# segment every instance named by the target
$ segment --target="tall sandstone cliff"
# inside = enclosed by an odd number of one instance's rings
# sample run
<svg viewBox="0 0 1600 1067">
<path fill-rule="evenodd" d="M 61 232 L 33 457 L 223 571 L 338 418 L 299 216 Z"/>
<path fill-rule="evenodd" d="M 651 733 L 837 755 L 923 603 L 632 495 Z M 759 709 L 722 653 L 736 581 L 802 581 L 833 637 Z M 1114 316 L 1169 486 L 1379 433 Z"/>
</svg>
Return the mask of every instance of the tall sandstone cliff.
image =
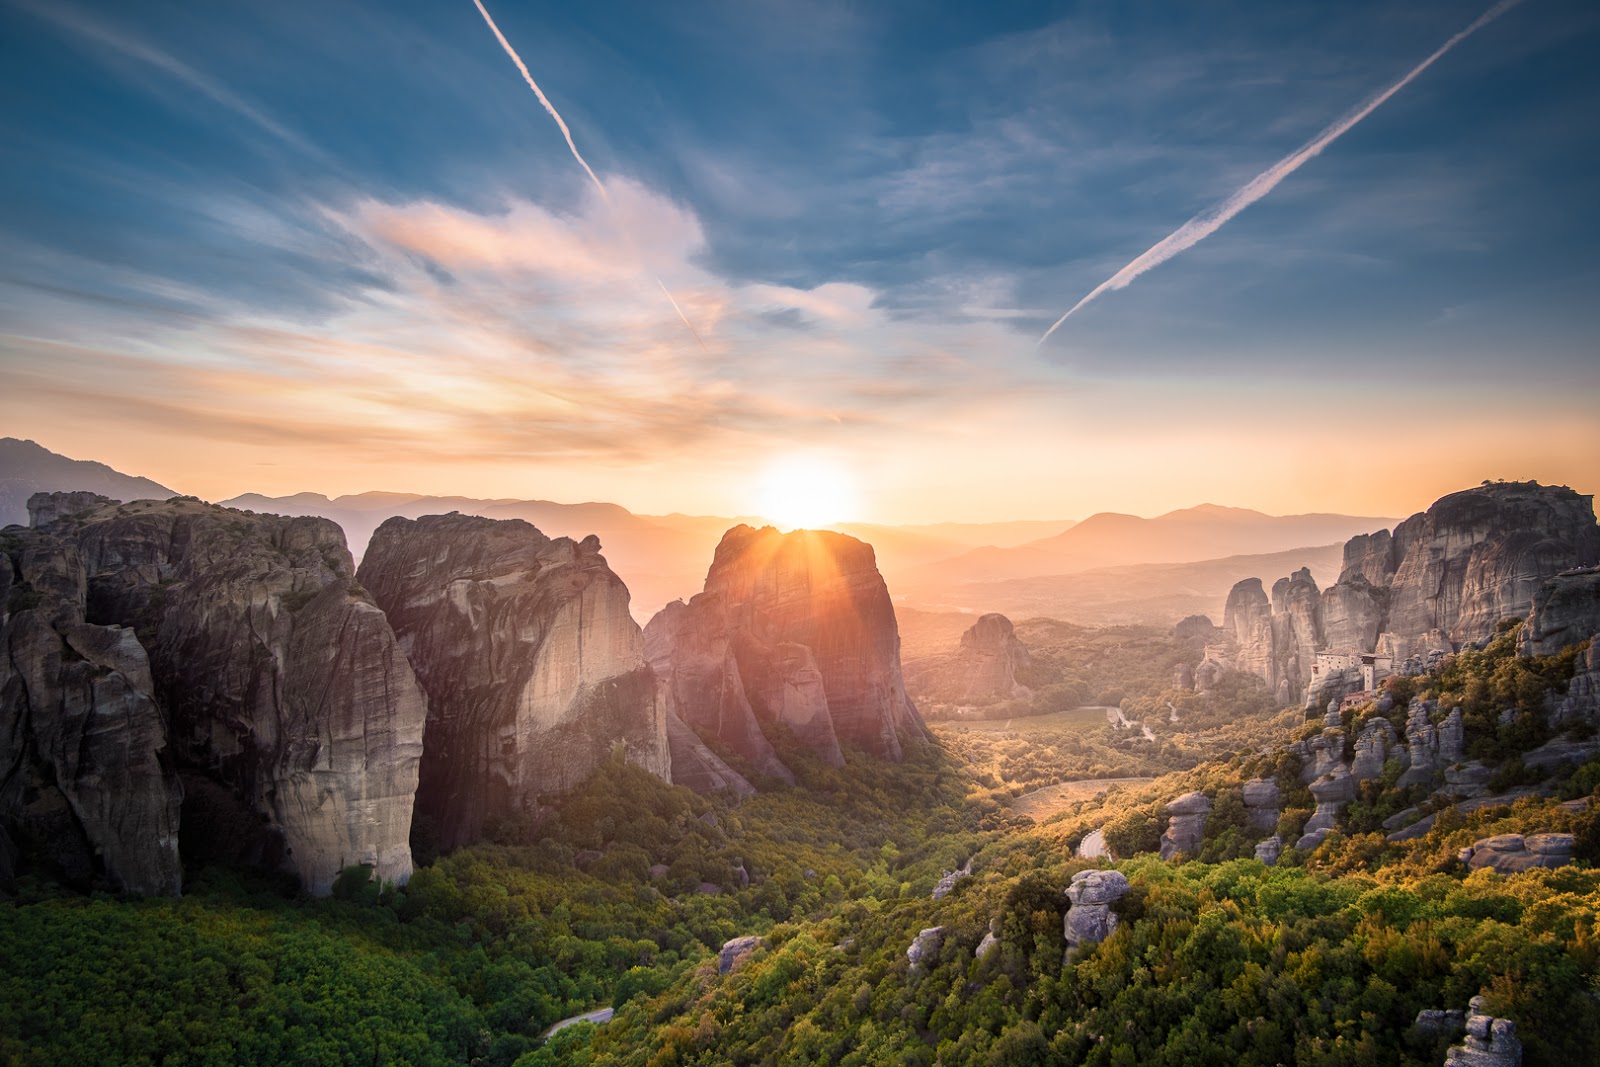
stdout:
<svg viewBox="0 0 1600 1067">
<path fill-rule="evenodd" d="M 374 533 L 358 575 L 386 613 L 428 696 L 427 724 L 417 798 L 419 836 L 435 834 L 437 845 L 448 850 L 477 840 L 488 817 L 532 812 L 540 795 L 560 793 L 574 786 L 620 745 L 628 760 L 664 777 L 669 774 L 667 724 L 645 656 L 641 631 L 629 614 L 629 590 L 607 565 L 597 539 L 549 538 L 524 520 L 496 520 L 454 514 L 387 521 Z"/>
<path fill-rule="evenodd" d="M 977 707 L 1030 696 L 1032 691 L 1019 680 L 1019 674 L 1026 676 L 1032 666 L 1032 657 L 1026 646 L 1015 636 L 1013 623 L 1004 615 L 991 612 L 980 617 L 961 635 L 959 645 L 953 652 L 928 657 L 906 666 L 907 684 L 924 702 L 924 709 L 932 717 L 928 702 L 959 708 Z"/>
<path fill-rule="evenodd" d="M 1600 527 L 1596 526 L 1592 497 L 1565 488 L 1527 483 L 1494 483 L 1447 496 L 1390 531 L 1358 536 L 1346 543 L 1340 581 L 1321 593 L 1305 570 L 1276 584 L 1269 612 L 1264 612 L 1260 581 L 1246 578 L 1230 594 L 1225 627 L 1237 650 L 1236 667 L 1262 675 L 1286 701 L 1299 696 L 1308 682 L 1315 651 L 1372 652 L 1382 643 L 1407 655 L 1484 643 L 1502 618 L 1528 616 L 1538 594 L 1568 607 L 1590 595 L 1582 581 L 1546 590 L 1555 576 L 1600 562 Z"/>
<path fill-rule="evenodd" d="M 138 668 L 139 651 L 148 651 L 149 694 L 162 722 L 159 732 L 141 715 L 139 736 L 120 741 L 132 757 L 153 744 L 162 767 L 176 767 L 181 784 L 168 787 L 183 799 L 178 836 L 186 852 L 253 860 L 292 870 L 312 893 L 327 893 L 341 868 L 366 863 L 383 879 L 403 881 L 411 872 L 409 837 L 426 702 L 383 614 L 354 580 L 351 559 L 338 526 L 326 520 L 257 515 L 179 498 L 122 505 L 41 495 L 30 502 L 40 544 L 32 551 L 81 588 L 86 624 L 122 634 L 101 634 L 100 644 L 120 657 L 107 662 L 139 692 L 145 678 Z M 152 777 L 142 757 L 129 764 L 147 783 Z"/>
<path fill-rule="evenodd" d="M 903 757 L 901 733 L 922 733 L 922 722 L 904 689 L 894 608 L 870 546 L 850 536 L 824 531 L 780 532 L 741 525 L 727 531 L 717 549 L 702 592 L 687 603 L 670 604 L 645 627 L 648 654 L 678 717 L 702 735 L 732 749 L 761 772 L 781 778 L 793 777 L 778 758 L 766 732 L 781 727 L 827 762 L 842 765 L 841 742 L 853 744 L 874 757 L 897 761 Z"/>
</svg>

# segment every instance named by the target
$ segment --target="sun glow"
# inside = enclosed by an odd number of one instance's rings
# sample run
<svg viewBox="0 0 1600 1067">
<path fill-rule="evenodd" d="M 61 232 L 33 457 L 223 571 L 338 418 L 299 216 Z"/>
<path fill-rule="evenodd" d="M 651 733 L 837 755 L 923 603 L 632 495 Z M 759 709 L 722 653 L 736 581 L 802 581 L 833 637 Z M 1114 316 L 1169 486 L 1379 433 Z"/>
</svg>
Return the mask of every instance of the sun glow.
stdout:
<svg viewBox="0 0 1600 1067">
<path fill-rule="evenodd" d="M 854 479 L 847 471 L 835 464 L 812 457 L 790 457 L 775 462 L 766 469 L 761 478 L 761 514 L 782 529 L 820 528 L 854 518 L 857 505 Z"/>
</svg>

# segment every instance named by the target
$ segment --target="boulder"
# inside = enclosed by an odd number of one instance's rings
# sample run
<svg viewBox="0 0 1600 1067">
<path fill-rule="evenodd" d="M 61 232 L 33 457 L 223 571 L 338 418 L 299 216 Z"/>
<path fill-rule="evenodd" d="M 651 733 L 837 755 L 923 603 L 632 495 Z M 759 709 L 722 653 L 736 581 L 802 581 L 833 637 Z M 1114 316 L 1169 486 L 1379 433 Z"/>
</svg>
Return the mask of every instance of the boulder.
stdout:
<svg viewBox="0 0 1600 1067">
<path fill-rule="evenodd" d="M 975 958 L 981 960 L 986 958 L 1000 946 L 1000 940 L 993 931 L 987 931 L 973 953 Z"/>
<path fill-rule="evenodd" d="M 765 944 L 764 936 L 748 935 L 731 939 L 725 942 L 719 951 L 718 964 L 719 974 L 727 975 L 740 967 L 746 959 Z"/>
<path fill-rule="evenodd" d="M 1119 918 L 1110 907 L 1130 890 L 1127 877 L 1115 870 L 1085 870 L 1074 875 L 1066 892 L 1070 903 L 1064 922 L 1065 937 L 1069 954 L 1082 945 L 1099 943 L 1109 937 L 1116 927 Z"/>
<path fill-rule="evenodd" d="M 1464 1032 L 1466 1023 L 1466 1013 L 1461 1010 L 1424 1009 L 1419 1012 L 1413 1025 L 1418 1032 L 1430 1037 L 1445 1036 L 1453 1036 Z"/>
<path fill-rule="evenodd" d="M 1282 838 L 1278 834 L 1274 834 L 1260 842 L 1255 847 L 1254 854 L 1256 859 L 1268 866 L 1274 866 L 1282 854 L 1283 844 Z"/>
<path fill-rule="evenodd" d="M 1281 792 L 1275 780 L 1257 778 L 1245 782 L 1242 789 L 1244 803 L 1249 814 L 1250 824 L 1260 832 L 1269 833 L 1275 831 L 1281 812 Z"/>
<path fill-rule="evenodd" d="M 971 875 L 971 862 L 970 858 L 962 867 L 954 871 L 945 872 L 936 884 L 932 892 L 932 899 L 940 899 L 952 891 L 958 881 Z"/>
<path fill-rule="evenodd" d="M 1515 1033 L 1515 1025 L 1512 1021 L 1487 1015 L 1485 998 L 1478 996 L 1471 1000 L 1465 1026 L 1466 1036 L 1464 1044 L 1449 1048 L 1444 1067 L 1520 1067 L 1522 1060 L 1522 1046 Z"/>
<path fill-rule="evenodd" d="M 1212 806 L 1210 798 L 1199 792 L 1193 792 L 1181 796 L 1168 803 L 1165 810 L 1169 816 L 1169 824 L 1161 839 L 1160 857 L 1165 861 L 1181 854 L 1192 856 L 1198 852 L 1203 839 L 1205 823 Z"/>
<path fill-rule="evenodd" d="M 917 968 L 937 955 L 943 943 L 946 928 L 938 926 L 921 930 L 905 952 L 912 969 Z"/>
<path fill-rule="evenodd" d="M 1189 640 L 1210 641 L 1214 640 L 1217 634 L 1217 629 L 1210 618 L 1203 614 L 1189 615 L 1174 625 L 1174 636 L 1180 640 Z"/>
<path fill-rule="evenodd" d="M 1487 867 L 1507 875 L 1537 868 L 1554 868 L 1570 864 L 1573 858 L 1574 835 L 1567 833 L 1544 833 L 1535 835 L 1505 834 L 1479 840 L 1459 851 L 1458 858 L 1474 871 Z"/>
</svg>

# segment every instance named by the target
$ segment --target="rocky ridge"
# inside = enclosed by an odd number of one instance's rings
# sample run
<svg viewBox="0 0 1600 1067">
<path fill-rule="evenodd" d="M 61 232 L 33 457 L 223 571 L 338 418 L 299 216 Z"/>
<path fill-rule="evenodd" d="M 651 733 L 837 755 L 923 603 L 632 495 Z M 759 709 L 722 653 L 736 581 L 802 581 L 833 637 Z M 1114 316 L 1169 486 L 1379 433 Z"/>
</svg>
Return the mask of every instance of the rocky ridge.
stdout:
<svg viewBox="0 0 1600 1067">
<path fill-rule="evenodd" d="M 1352 653 L 1389 652 L 1399 666 L 1407 660 L 1487 642 L 1500 619 L 1537 613 L 1541 621 L 1528 640 L 1539 647 L 1570 640 L 1571 627 L 1586 633 L 1600 627 L 1600 579 L 1566 573 L 1600 564 L 1600 527 L 1596 526 L 1592 497 L 1561 487 L 1516 482 L 1489 484 L 1447 496 L 1388 531 L 1355 537 L 1345 544 L 1343 568 L 1338 583 L 1322 591 L 1304 568 L 1275 584 L 1269 601 L 1258 578 L 1240 580 L 1229 595 L 1223 629 L 1235 649 L 1234 667 L 1263 676 L 1286 705 L 1302 696 L 1313 709 L 1360 687 L 1360 676 L 1343 675 L 1308 692 L 1315 654 L 1323 650 Z"/>
</svg>

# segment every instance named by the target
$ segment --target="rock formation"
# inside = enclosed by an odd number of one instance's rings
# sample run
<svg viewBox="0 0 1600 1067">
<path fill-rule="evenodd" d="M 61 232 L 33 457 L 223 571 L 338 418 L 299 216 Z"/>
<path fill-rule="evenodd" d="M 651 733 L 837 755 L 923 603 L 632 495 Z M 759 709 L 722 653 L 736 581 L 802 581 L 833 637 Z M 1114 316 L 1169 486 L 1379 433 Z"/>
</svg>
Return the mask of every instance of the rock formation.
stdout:
<svg viewBox="0 0 1600 1067">
<path fill-rule="evenodd" d="M 412 870 L 408 840 L 426 702 L 383 614 L 355 581 L 341 530 L 326 520 L 256 515 L 207 505 L 190 498 L 82 507 L 82 500 L 34 499 L 33 515 L 58 519 L 37 531 L 36 557 L 48 561 L 49 583 L 73 582 L 83 591 L 85 622 L 102 628 L 133 627 L 136 635 L 101 633 L 93 653 L 140 692 L 139 646 L 148 651 L 149 676 L 165 736 L 149 724 L 137 748 L 157 744 L 184 776 L 181 838 L 199 854 L 247 857 L 293 870 L 312 893 L 326 893 L 343 867 L 367 863 L 381 879 L 403 881 Z"/>
<path fill-rule="evenodd" d="M 1459 850 L 1458 858 L 1474 871 L 1488 866 L 1504 876 L 1537 868 L 1555 868 L 1572 863 L 1575 838 L 1571 833 L 1545 833 L 1525 836 L 1513 833 L 1481 839 Z"/>
<path fill-rule="evenodd" d="M 1534 592 L 1531 606 L 1522 635 L 1521 654 L 1530 656 L 1554 654 L 1600 631 L 1600 568 L 1557 575 L 1541 584 Z"/>
<path fill-rule="evenodd" d="M 726 745 L 762 773 L 792 779 L 767 738 L 767 731 L 782 729 L 830 764 L 843 765 L 840 742 L 849 742 L 882 759 L 901 759 L 901 733 L 922 731 L 921 720 L 904 690 L 894 609 L 869 547 L 853 537 L 822 531 L 780 532 L 741 526 L 727 532 L 717 550 L 703 590 L 688 603 L 669 604 L 645 628 L 649 660 L 670 696 L 673 711 L 700 734 Z"/>
<path fill-rule="evenodd" d="M 731 973 L 744 963 L 746 959 L 765 944 L 765 938 L 761 936 L 749 935 L 731 939 L 724 943 L 719 951 L 718 962 L 718 973 L 724 975 Z"/>
<path fill-rule="evenodd" d="M 1111 936 L 1117 926 L 1118 918 L 1111 908 L 1112 904 L 1126 894 L 1130 888 L 1128 880 L 1121 872 L 1113 870 L 1084 870 L 1074 875 L 1066 892 L 1070 902 L 1064 921 L 1064 930 L 1068 954 L 1083 945 L 1096 944 Z"/>
<path fill-rule="evenodd" d="M 1217 629 L 1210 618 L 1203 614 L 1189 615 L 1174 625 L 1174 636 L 1181 640 L 1194 640 L 1209 641 L 1214 640 L 1217 634 Z"/>
<path fill-rule="evenodd" d="M 630 615 L 628 589 L 606 564 L 597 539 L 548 538 L 523 520 L 451 515 L 388 519 L 373 536 L 358 574 L 392 624 L 427 696 L 427 723 L 416 799 L 420 825 L 430 825 L 440 848 L 451 849 L 477 840 L 488 817 L 533 812 L 540 794 L 558 794 L 576 785 L 617 747 L 629 761 L 665 778 L 670 772 L 667 719 L 645 658 L 642 634 Z"/>
<path fill-rule="evenodd" d="M 1354 753 L 1350 769 L 1351 776 L 1357 783 L 1382 777 L 1386 761 L 1399 751 L 1399 739 L 1389 719 L 1382 716 L 1375 716 L 1367 721 L 1354 743 Z"/>
<path fill-rule="evenodd" d="M 1283 845 L 1282 837 L 1275 833 L 1257 844 L 1254 851 L 1255 858 L 1269 867 L 1275 866 L 1282 853 Z"/>
<path fill-rule="evenodd" d="M 1408 708 L 1406 727 L 1407 751 L 1407 767 L 1396 784 L 1401 788 L 1416 784 L 1430 784 L 1449 767 L 1462 760 L 1464 753 L 1464 723 L 1459 709 L 1455 709 L 1436 727 L 1430 717 L 1436 706 L 1434 702 L 1413 699 Z"/>
<path fill-rule="evenodd" d="M 1282 797 L 1278 784 L 1274 780 L 1257 778 L 1245 782 L 1242 789 L 1243 800 L 1249 816 L 1251 826 L 1260 832 L 1271 833 L 1275 831 L 1281 812 Z"/>
<path fill-rule="evenodd" d="M 1204 834 L 1205 823 L 1212 806 L 1210 798 L 1200 792 L 1191 792 L 1175 799 L 1167 804 L 1166 811 L 1169 816 L 1169 825 L 1161 837 L 1160 858 L 1167 861 L 1180 854 L 1192 857 L 1198 853 Z"/>
<path fill-rule="evenodd" d="M 914 970 L 937 955 L 943 944 L 946 929 L 942 925 L 921 930 L 905 952 L 910 965 Z"/>
<path fill-rule="evenodd" d="M 1349 803 L 1356 795 L 1355 782 L 1349 771 L 1342 763 L 1329 772 L 1311 783 L 1310 790 L 1316 802 L 1316 809 L 1306 824 L 1302 836 L 1296 843 L 1295 847 L 1301 849 L 1312 849 L 1320 845 L 1335 826 Z"/>
<path fill-rule="evenodd" d="M 1276 663 L 1271 603 L 1259 578 L 1248 578 L 1240 581 L 1231 590 L 1226 602 L 1223 629 L 1238 651 L 1235 665 L 1237 669 L 1257 674 L 1276 690 Z"/>
<path fill-rule="evenodd" d="M 131 629 L 85 623 L 85 580 L 74 545 L 28 530 L 0 535 L 0 600 L 16 588 L 20 607 L 0 620 L 0 838 L 9 839 L 6 824 L 22 839 L 40 843 L 61 873 L 80 884 L 100 870 L 124 891 L 142 895 L 177 895 L 182 885 L 177 836 L 182 789 L 166 753 L 166 730 L 145 650 Z"/>
<path fill-rule="evenodd" d="M 1554 725 L 1586 721 L 1600 726 L 1600 630 L 1590 637 L 1588 650 L 1578 660 L 1573 678 L 1569 682 L 1566 694 L 1553 699 L 1549 721 Z"/>
<path fill-rule="evenodd" d="M 1600 564 L 1600 527 L 1596 526 L 1592 499 L 1566 488 L 1524 483 L 1498 483 L 1446 496 L 1394 529 L 1354 538 L 1346 543 L 1340 581 L 1320 594 L 1306 569 L 1276 583 L 1269 604 L 1258 579 L 1240 581 L 1229 596 L 1224 628 L 1235 649 L 1235 666 L 1262 676 L 1287 704 L 1306 687 L 1315 651 L 1370 653 L 1380 647 L 1420 657 L 1487 641 L 1502 618 L 1527 616 L 1542 596 L 1529 646 L 1549 650 L 1577 640 L 1600 626 L 1594 600 L 1600 593 L 1600 572 L 1556 578 L 1565 572 Z M 1310 697 L 1318 707 L 1330 696 L 1320 692 Z"/>
<path fill-rule="evenodd" d="M 1031 657 L 1025 645 L 1015 637 L 1012 622 L 1004 615 L 992 613 L 982 616 L 962 634 L 958 650 L 953 654 L 930 659 L 919 667 L 914 678 L 908 677 L 908 683 L 920 694 L 938 703 L 965 706 L 981 706 L 1029 696 L 1032 692 L 1018 680 L 1019 672 L 1025 674 L 1031 666 Z"/>
<path fill-rule="evenodd" d="M 1512 1021 L 1493 1017 L 1487 1014 L 1485 997 L 1477 996 L 1470 1001 L 1466 1027 L 1467 1035 L 1463 1044 L 1449 1049 L 1444 1067 L 1520 1067 L 1522 1060 L 1522 1046 L 1515 1034 L 1515 1025 Z"/>
<path fill-rule="evenodd" d="M 747 780 L 707 747 L 703 741 L 669 708 L 666 713 L 667 732 L 672 782 L 705 795 L 724 791 L 741 798 L 755 795 L 757 791 Z M 663 695 L 662 706 L 668 707 L 667 699 Z"/>
</svg>

